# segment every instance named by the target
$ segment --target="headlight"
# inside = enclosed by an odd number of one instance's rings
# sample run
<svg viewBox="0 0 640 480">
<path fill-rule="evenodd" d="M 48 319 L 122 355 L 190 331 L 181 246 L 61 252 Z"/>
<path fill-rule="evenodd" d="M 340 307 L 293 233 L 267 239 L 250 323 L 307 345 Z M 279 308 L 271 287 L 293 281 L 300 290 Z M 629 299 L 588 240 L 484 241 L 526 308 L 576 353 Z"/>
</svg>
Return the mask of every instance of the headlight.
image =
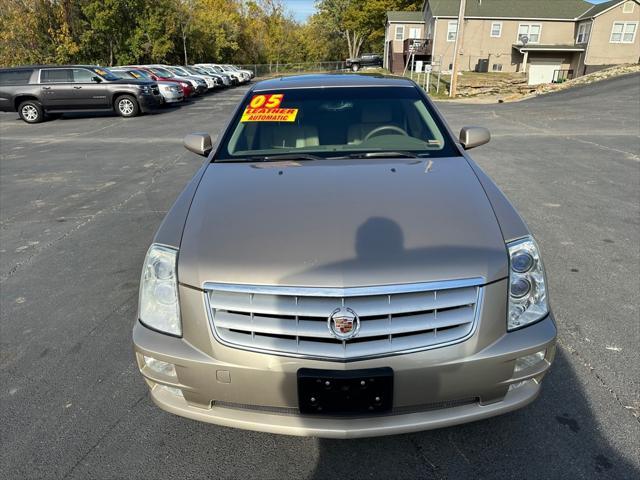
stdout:
<svg viewBox="0 0 640 480">
<path fill-rule="evenodd" d="M 537 245 L 532 237 L 529 236 L 508 244 L 510 264 L 509 287 L 509 307 L 507 324 L 508 330 L 513 330 L 535 322 L 539 320 L 548 314 L 548 302 L 544 270 Z"/>
<path fill-rule="evenodd" d="M 138 87 L 143 93 L 147 93 L 151 90 L 149 86 L 145 85 L 139 85 Z"/>
<path fill-rule="evenodd" d="M 182 334 L 181 327 L 176 270 L 177 250 L 154 244 L 148 249 L 143 268 L 140 289 L 138 317 L 142 323 L 156 330 L 178 336 Z"/>
</svg>

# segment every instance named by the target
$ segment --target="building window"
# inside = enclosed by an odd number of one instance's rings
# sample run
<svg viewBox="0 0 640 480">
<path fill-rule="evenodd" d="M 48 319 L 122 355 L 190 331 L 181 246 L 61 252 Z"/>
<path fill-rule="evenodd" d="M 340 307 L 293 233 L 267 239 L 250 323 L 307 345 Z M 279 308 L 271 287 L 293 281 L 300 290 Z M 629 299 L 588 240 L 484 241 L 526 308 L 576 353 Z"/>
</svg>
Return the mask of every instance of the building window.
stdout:
<svg viewBox="0 0 640 480">
<path fill-rule="evenodd" d="M 492 69 L 494 71 L 502 71 L 503 64 L 493 64 Z"/>
<path fill-rule="evenodd" d="M 491 25 L 491 32 L 490 36 L 496 38 L 501 37 L 502 26 L 502 22 L 493 22 Z"/>
<path fill-rule="evenodd" d="M 395 31 L 395 40 L 400 40 L 400 41 L 404 40 L 404 26 L 402 25 L 397 25 Z"/>
<path fill-rule="evenodd" d="M 449 21 L 448 23 L 447 38 L 447 42 L 453 42 L 456 40 L 457 32 L 457 21 Z"/>
<path fill-rule="evenodd" d="M 638 22 L 614 22 L 610 39 L 610 43 L 634 43 L 636 33 L 638 26 Z"/>
<path fill-rule="evenodd" d="M 521 42 L 525 36 L 527 39 L 527 43 L 537 44 L 540 40 L 541 24 L 519 24 L 517 41 Z"/>
<path fill-rule="evenodd" d="M 411 28 L 410 29 L 410 34 L 409 38 L 414 39 L 419 39 L 420 37 L 420 28 L 417 28 L 413 27 Z"/>
<path fill-rule="evenodd" d="M 623 6 L 623 13 L 633 13 L 635 3 L 632 1 L 627 1 Z"/>
<path fill-rule="evenodd" d="M 579 44 L 587 43 L 589 38 L 590 30 L 590 24 L 588 23 L 581 23 L 578 27 L 578 32 L 576 40 L 576 43 Z"/>
</svg>

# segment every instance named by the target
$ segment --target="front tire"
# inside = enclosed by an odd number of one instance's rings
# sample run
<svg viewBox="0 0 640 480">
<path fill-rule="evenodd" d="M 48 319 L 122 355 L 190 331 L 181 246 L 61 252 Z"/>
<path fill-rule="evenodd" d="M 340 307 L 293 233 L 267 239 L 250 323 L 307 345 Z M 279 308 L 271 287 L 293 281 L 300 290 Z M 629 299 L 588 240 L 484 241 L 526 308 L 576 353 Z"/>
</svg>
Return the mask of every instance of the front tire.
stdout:
<svg viewBox="0 0 640 480">
<path fill-rule="evenodd" d="M 128 95 L 122 95 L 117 98 L 115 102 L 115 109 L 118 114 L 123 117 L 126 118 L 134 117 L 138 115 L 140 111 L 139 105 L 135 97 Z"/>
<path fill-rule="evenodd" d="M 359 64 L 353 64 L 351 67 L 351 68 L 353 72 L 357 72 L 358 71 L 360 67 Z"/>
<path fill-rule="evenodd" d="M 19 105 L 18 112 L 21 119 L 25 122 L 30 124 L 41 123 L 44 119 L 44 111 L 39 101 L 33 100 L 28 100 L 23 102 Z"/>
</svg>

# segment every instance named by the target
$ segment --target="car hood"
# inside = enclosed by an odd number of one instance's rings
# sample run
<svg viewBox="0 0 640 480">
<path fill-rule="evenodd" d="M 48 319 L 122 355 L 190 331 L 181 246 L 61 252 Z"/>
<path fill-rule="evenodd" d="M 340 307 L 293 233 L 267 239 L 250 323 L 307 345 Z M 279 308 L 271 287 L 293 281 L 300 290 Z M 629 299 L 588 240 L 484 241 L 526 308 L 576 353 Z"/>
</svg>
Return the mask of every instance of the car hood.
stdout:
<svg viewBox="0 0 640 480">
<path fill-rule="evenodd" d="M 149 80 L 142 80 L 131 78 L 133 79 L 122 79 L 109 81 L 108 83 L 126 85 L 130 85 L 145 86 L 143 85 L 151 86 L 155 84 L 156 82 Z"/>
<path fill-rule="evenodd" d="M 506 277 L 508 268 L 505 244 L 493 210 L 476 176 L 463 156 L 428 160 L 331 160 L 267 163 L 212 163 L 204 174 L 195 194 L 186 222 L 179 253 L 178 274 L 181 283 L 200 288 L 206 282 L 317 287 L 346 287 L 411 283 L 476 278 L 489 282 Z"/>
</svg>

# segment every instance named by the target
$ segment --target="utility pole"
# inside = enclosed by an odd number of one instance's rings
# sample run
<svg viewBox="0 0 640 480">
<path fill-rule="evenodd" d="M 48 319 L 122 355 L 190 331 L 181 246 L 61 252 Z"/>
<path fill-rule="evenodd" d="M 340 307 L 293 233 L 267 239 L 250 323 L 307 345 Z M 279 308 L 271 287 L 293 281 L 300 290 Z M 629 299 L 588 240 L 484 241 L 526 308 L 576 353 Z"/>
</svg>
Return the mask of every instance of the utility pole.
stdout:
<svg viewBox="0 0 640 480">
<path fill-rule="evenodd" d="M 466 0 L 460 0 L 460 4 L 454 49 L 454 55 L 452 65 L 452 76 L 451 78 L 449 96 L 451 97 L 455 97 L 457 93 L 457 82 L 459 49 L 461 47 L 464 22 L 464 15 L 466 7 Z"/>
</svg>

